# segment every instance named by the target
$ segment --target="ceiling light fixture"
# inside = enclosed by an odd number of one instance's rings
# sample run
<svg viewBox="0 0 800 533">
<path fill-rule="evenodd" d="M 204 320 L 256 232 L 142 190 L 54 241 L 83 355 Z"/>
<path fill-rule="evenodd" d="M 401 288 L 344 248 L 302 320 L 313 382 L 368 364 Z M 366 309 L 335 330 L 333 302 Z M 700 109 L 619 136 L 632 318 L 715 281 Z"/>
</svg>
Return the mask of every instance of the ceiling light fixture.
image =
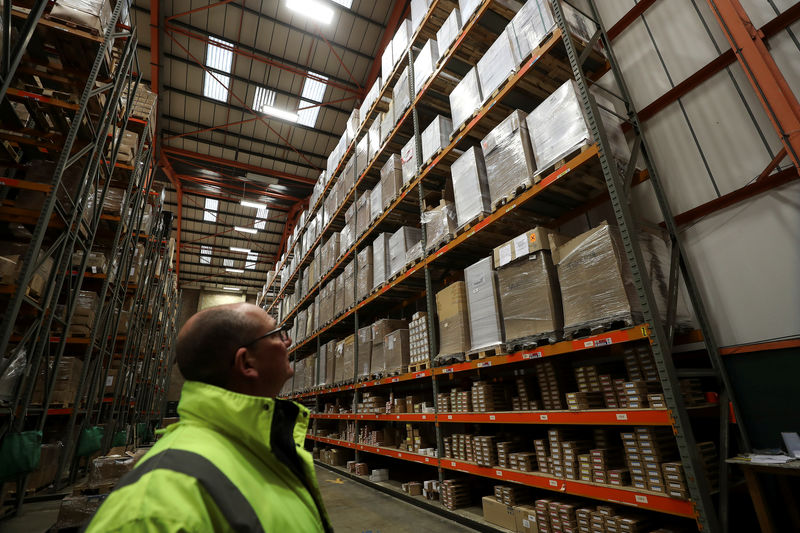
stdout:
<svg viewBox="0 0 800 533">
<path fill-rule="evenodd" d="M 314 0 L 287 0 L 286 4 L 288 8 L 301 14 L 328 25 L 332 20 L 334 14 L 333 9 L 318 1 Z"/>
<path fill-rule="evenodd" d="M 244 269 L 228 268 L 224 269 L 228 272 L 233 273 L 244 273 Z"/>
<path fill-rule="evenodd" d="M 257 230 L 253 228 L 250 228 L 238 226 L 234 226 L 234 229 L 237 231 L 246 233 L 255 234 L 257 233 Z"/>
<path fill-rule="evenodd" d="M 230 291 L 238 291 L 241 289 L 237 287 L 223 287 L 223 290 Z"/>
<path fill-rule="evenodd" d="M 269 106 L 264 106 L 260 109 L 262 113 L 268 115 L 284 120 L 291 122 L 297 122 L 298 118 L 298 114 L 284 110 Z"/>
<path fill-rule="evenodd" d="M 267 208 L 267 205 L 262 203 L 250 201 L 248 200 L 240 200 L 240 205 L 247 207 L 249 207 L 259 209 Z"/>
<path fill-rule="evenodd" d="M 249 253 L 252 251 L 249 249 L 237 247 L 230 247 L 230 251 L 237 252 L 245 253 Z"/>
</svg>

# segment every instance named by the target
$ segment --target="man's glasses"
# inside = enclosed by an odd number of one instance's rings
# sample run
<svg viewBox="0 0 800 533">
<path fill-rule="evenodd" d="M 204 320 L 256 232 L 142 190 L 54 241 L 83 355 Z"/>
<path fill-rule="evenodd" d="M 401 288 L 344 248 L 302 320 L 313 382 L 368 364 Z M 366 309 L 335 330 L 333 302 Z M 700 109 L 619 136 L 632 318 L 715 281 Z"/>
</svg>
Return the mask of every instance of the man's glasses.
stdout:
<svg viewBox="0 0 800 533">
<path fill-rule="evenodd" d="M 247 343 L 242 345 L 242 347 L 247 347 L 255 343 L 260 340 L 268 337 L 272 335 L 279 334 L 281 341 L 286 342 L 289 338 L 289 331 L 293 325 L 290 323 L 286 323 L 286 324 L 266 333 Z"/>
</svg>

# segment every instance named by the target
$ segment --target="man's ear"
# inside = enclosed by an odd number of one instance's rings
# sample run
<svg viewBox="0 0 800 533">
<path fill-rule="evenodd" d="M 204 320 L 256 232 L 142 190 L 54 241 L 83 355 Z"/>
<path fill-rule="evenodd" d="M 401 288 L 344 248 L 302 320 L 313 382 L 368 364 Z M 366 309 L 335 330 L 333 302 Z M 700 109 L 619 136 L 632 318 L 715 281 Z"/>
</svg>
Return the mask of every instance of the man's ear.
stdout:
<svg viewBox="0 0 800 533">
<path fill-rule="evenodd" d="M 259 375 L 257 368 L 255 365 L 255 356 L 246 348 L 240 347 L 235 354 L 234 359 L 234 373 L 246 379 L 257 379 Z"/>
</svg>

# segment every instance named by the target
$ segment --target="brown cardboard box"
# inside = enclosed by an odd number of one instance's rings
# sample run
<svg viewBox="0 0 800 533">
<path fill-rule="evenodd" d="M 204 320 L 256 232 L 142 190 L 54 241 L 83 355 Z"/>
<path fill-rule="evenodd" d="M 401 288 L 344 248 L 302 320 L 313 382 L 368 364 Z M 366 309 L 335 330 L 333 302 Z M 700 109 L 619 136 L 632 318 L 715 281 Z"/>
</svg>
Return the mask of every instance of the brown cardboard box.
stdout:
<svg viewBox="0 0 800 533">
<path fill-rule="evenodd" d="M 437 310 L 439 325 L 439 355 L 449 355 L 468 351 L 470 346 L 470 338 L 465 285 L 462 280 L 451 284 L 436 294 Z"/>
<path fill-rule="evenodd" d="M 342 375 L 342 380 L 347 381 L 351 380 L 355 377 L 354 370 L 355 370 L 354 363 L 354 355 L 355 335 L 351 334 L 342 341 L 343 351 L 342 362 L 343 366 Z"/>
<path fill-rule="evenodd" d="M 372 330 L 372 326 L 367 326 L 358 330 L 358 377 L 368 377 L 370 374 L 372 350 L 373 346 Z"/>
<path fill-rule="evenodd" d="M 485 496 L 482 498 L 483 514 L 484 520 L 493 524 L 503 527 L 512 531 L 516 531 L 516 527 L 515 508 L 512 506 L 508 506 L 496 500 L 495 496 Z"/>
<path fill-rule="evenodd" d="M 89 471 L 88 482 L 88 488 L 94 488 L 112 485 L 118 481 L 121 477 L 132 469 L 135 462 L 134 458 L 127 455 L 121 456 L 108 456 L 95 458 L 91 463 Z"/>
<path fill-rule="evenodd" d="M 357 301 L 361 301 L 371 292 L 373 285 L 373 249 L 370 244 L 358 253 L 357 293 L 356 296 Z"/>
<path fill-rule="evenodd" d="M 60 442 L 53 444 L 43 444 L 41 447 L 41 455 L 38 468 L 29 474 L 27 484 L 28 489 L 36 490 L 50 485 L 55 479 L 58 463 L 59 455 L 64 447 Z"/>
<path fill-rule="evenodd" d="M 386 372 L 403 372 L 407 371 L 410 356 L 409 345 L 409 329 L 398 329 L 386 335 L 384 342 Z"/>
<path fill-rule="evenodd" d="M 494 267 L 499 268 L 525 256 L 541 250 L 550 250 L 559 246 L 569 241 L 569 237 L 554 232 L 544 227 L 536 227 L 510 240 L 495 248 L 493 252 Z"/>
<path fill-rule="evenodd" d="M 63 499 L 61 503 L 55 529 L 58 530 L 65 528 L 80 528 L 85 525 L 90 521 L 106 498 L 109 494 L 99 494 L 101 495 L 81 496 L 68 496 Z"/>
<path fill-rule="evenodd" d="M 538 533 L 537 525 L 536 510 L 533 505 L 520 505 L 515 508 L 516 533 Z"/>
</svg>

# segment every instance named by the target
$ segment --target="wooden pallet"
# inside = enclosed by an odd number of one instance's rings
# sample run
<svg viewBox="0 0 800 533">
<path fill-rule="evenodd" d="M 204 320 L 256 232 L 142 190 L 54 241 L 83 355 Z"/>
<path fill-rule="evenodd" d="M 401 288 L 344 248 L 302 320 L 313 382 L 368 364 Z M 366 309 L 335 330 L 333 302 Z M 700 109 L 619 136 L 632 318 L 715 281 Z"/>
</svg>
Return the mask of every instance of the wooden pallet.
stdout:
<svg viewBox="0 0 800 533">
<path fill-rule="evenodd" d="M 96 28 L 82 25 L 71 20 L 66 19 L 50 14 L 45 14 L 44 17 L 57 23 L 67 26 L 76 30 L 85 32 L 97 36 L 101 36 L 100 31 Z"/>
<path fill-rule="evenodd" d="M 470 221 L 465 224 L 461 227 L 456 230 L 454 237 L 457 237 L 469 231 L 476 225 L 489 215 L 489 213 L 482 212 Z"/>
<path fill-rule="evenodd" d="M 626 314 L 594 321 L 569 327 L 564 327 L 564 338 L 572 340 L 598 334 L 609 331 L 626 328 L 642 323 L 643 319 L 640 315 Z"/>
<path fill-rule="evenodd" d="M 436 363 L 436 366 L 443 366 L 456 363 L 463 362 L 465 359 L 464 351 L 445 355 L 437 355 L 435 359 Z"/>
<path fill-rule="evenodd" d="M 528 190 L 533 186 L 533 180 L 530 178 L 526 178 L 526 180 L 516 186 L 514 190 L 509 192 L 505 195 L 493 201 L 491 207 L 493 212 L 504 205 L 511 202 L 519 196 Z"/>
<path fill-rule="evenodd" d="M 504 354 L 505 352 L 504 345 L 501 343 L 491 347 L 480 350 L 473 351 L 465 353 L 467 361 L 472 361 L 485 358 Z"/>
<path fill-rule="evenodd" d="M 457 127 L 452 131 L 449 137 L 449 140 L 452 141 L 455 137 L 459 135 L 481 110 L 482 106 L 475 110 Z"/>
<path fill-rule="evenodd" d="M 430 367 L 430 361 L 425 361 L 427 362 L 416 363 L 409 366 L 409 371 L 412 372 L 417 372 L 429 369 Z"/>
<path fill-rule="evenodd" d="M 558 160 L 547 166 L 538 168 L 534 177 L 534 182 L 537 183 L 544 177 L 563 166 L 568 161 L 585 151 L 589 149 L 592 145 L 591 143 L 587 143 L 575 148 Z"/>
<path fill-rule="evenodd" d="M 531 349 L 560 341 L 563 336 L 561 331 L 523 337 L 505 343 L 505 349 L 508 353 L 512 353 L 523 350 Z"/>
</svg>

